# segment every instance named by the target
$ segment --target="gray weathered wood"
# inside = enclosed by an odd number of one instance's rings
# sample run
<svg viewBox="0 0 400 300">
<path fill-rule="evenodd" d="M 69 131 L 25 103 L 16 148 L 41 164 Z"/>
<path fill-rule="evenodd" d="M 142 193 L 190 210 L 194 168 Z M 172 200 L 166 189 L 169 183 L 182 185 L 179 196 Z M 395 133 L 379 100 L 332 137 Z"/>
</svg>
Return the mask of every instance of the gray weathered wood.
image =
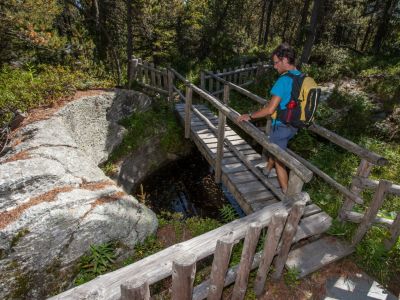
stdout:
<svg viewBox="0 0 400 300">
<path fill-rule="evenodd" d="M 121 285 L 121 300 L 133 300 L 131 299 L 140 300 L 149 300 L 150 298 L 150 294 L 149 285 L 147 281 L 140 280 L 137 280 L 133 281 L 128 281 L 125 283 Z"/>
<path fill-rule="evenodd" d="M 293 196 L 301 192 L 304 184 L 303 180 L 292 171 L 290 171 L 289 175 L 288 186 L 286 194 L 288 197 Z"/>
<path fill-rule="evenodd" d="M 384 242 L 386 249 L 390 250 L 396 243 L 400 235 L 400 212 L 397 212 L 397 215 L 395 220 L 390 228 L 390 238 Z"/>
<path fill-rule="evenodd" d="M 200 88 L 204 90 L 206 89 L 205 73 L 202 69 L 200 73 L 200 78 L 201 82 L 200 84 Z"/>
<path fill-rule="evenodd" d="M 231 234 L 217 242 L 216 248 L 212 265 L 210 277 L 210 282 L 208 295 L 207 300 L 217 300 L 221 299 L 222 292 L 224 287 L 225 278 L 229 265 L 230 258 L 233 245 L 233 239 Z"/>
<path fill-rule="evenodd" d="M 186 102 L 186 98 L 183 94 L 177 87 L 173 86 L 173 91 L 179 95 L 180 99 L 184 101 L 185 102 Z"/>
<path fill-rule="evenodd" d="M 361 161 L 356 173 L 357 178 L 358 177 L 367 178 L 369 175 L 371 171 L 373 165 L 369 162 L 363 159 Z M 346 197 L 342 206 L 339 212 L 339 218 L 341 221 L 345 221 L 346 219 L 347 212 L 351 211 L 354 206 L 354 202 L 352 198 Z M 359 195 L 362 190 L 360 187 L 359 188 L 353 180 L 350 188 L 350 192 L 356 195 Z"/>
<path fill-rule="evenodd" d="M 347 220 L 352 222 L 355 223 L 361 223 L 364 218 L 364 215 L 365 214 L 352 211 L 351 212 L 347 212 L 346 217 Z M 376 216 L 374 220 L 372 221 L 375 223 L 381 224 L 386 226 L 389 227 L 393 224 L 393 220 L 388 219 Z"/>
<path fill-rule="evenodd" d="M 220 183 L 221 181 L 221 177 L 222 169 L 221 162 L 223 158 L 223 149 L 225 137 L 225 132 L 226 116 L 221 112 L 219 112 L 218 131 L 218 143 L 216 160 L 215 167 L 215 179 L 216 183 Z M 225 85 L 224 86 L 224 91 L 223 100 L 226 105 L 229 101 L 229 96 L 230 92 L 229 90 L 229 86 Z"/>
<path fill-rule="evenodd" d="M 391 182 L 385 180 L 381 180 L 377 188 L 372 201 L 369 207 L 366 212 L 363 220 L 360 224 L 356 232 L 353 237 L 352 241 L 352 245 L 355 245 L 359 243 L 371 225 L 375 218 L 377 213 L 378 213 L 379 209 L 382 205 L 387 191 L 391 186 Z"/>
<path fill-rule="evenodd" d="M 195 255 L 189 253 L 181 256 L 177 256 L 176 260 L 174 260 L 172 267 L 172 299 L 177 300 L 186 300 L 192 298 L 193 289 L 193 285 L 196 272 L 196 261 L 197 259 Z"/>
<path fill-rule="evenodd" d="M 169 87 L 168 72 L 169 71 L 165 70 L 163 72 L 162 78 L 163 76 L 163 84 L 162 88 L 167 91 L 169 92 Z"/>
<path fill-rule="evenodd" d="M 247 289 L 249 273 L 250 273 L 253 260 L 260 233 L 262 228 L 261 224 L 257 223 L 251 223 L 247 231 L 242 252 L 241 259 L 238 270 L 235 283 L 232 294 L 231 300 L 239 300 L 244 299 L 245 294 Z"/>
<path fill-rule="evenodd" d="M 275 255 L 278 244 L 281 236 L 286 219 L 286 216 L 282 215 L 275 215 L 272 219 L 270 224 L 268 227 L 267 236 L 265 240 L 261 259 L 254 284 L 254 290 L 257 296 L 261 296 L 263 293 L 266 280 L 273 258 Z"/>
<path fill-rule="evenodd" d="M 356 185 L 360 188 L 364 189 L 365 188 L 370 189 L 374 189 L 378 186 L 379 182 L 379 181 L 366 178 L 358 177 L 359 176 L 354 176 L 353 180 L 355 185 Z M 392 183 L 392 185 L 387 192 L 395 195 L 400 196 L 400 185 L 397 185 Z"/>
<path fill-rule="evenodd" d="M 176 76 L 184 81 L 186 85 L 192 87 L 195 92 L 204 99 L 208 101 L 215 107 L 219 110 L 223 112 L 230 120 L 242 129 L 247 133 L 251 135 L 255 140 L 265 148 L 280 161 L 281 161 L 292 170 L 294 170 L 299 177 L 305 182 L 309 182 L 312 177 L 312 172 L 282 149 L 277 145 L 268 142 L 264 134 L 260 131 L 253 125 L 247 121 L 241 122 L 238 121 L 239 114 L 221 103 L 215 98 L 202 90 L 188 81 L 181 75 L 172 69 Z"/>
<path fill-rule="evenodd" d="M 361 158 L 373 164 L 381 166 L 385 165 L 389 162 L 387 159 L 373 152 L 361 147 L 358 145 L 350 141 L 323 127 L 316 124 L 312 124 L 308 129 L 316 133 L 348 151 L 353 153 L 357 155 Z"/>
<path fill-rule="evenodd" d="M 299 222 L 303 214 L 307 200 L 306 198 L 309 198 L 308 194 L 304 193 L 294 195 L 295 201 L 292 207 L 288 218 L 282 235 L 280 251 L 275 261 L 274 266 L 275 270 L 272 276 L 273 279 L 277 279 L 281 277 L 285 263 L 298 227 Z"/>
<path fill-rule="evenodd" d="M 220 81 L 216 80 L 216 89 L 217 91 L 220 90 Z M 217 70 L 217 73 L 221 73 L 220 70 Z"/>
<path fill-rule="evenodd" d="M 355 202 L 359 204 L 363 204 L 363 199 L 358 196 L 358 195 L 353 193 L 348 189 L 336 181 L 331 177 L 309 162 L 291 150 L 287 149 L 288 153 L 290 154 L 312 171 L 330 185 L 340 192 L 345 196 Z"/>
<path fill-rule="evenodd" d="M 149 68 L 151 76 L 151 78 L 150 85 L 155 86 L 157 86 L 156 81 L 156 76 L 155 72 L 154 63 L 150 63 L 150 68 Z"/>
<path fill-rule="evenodd" d="M 134 80 L 136 80 L 137 75 L 138 59 L 133 59 L 129 62 L 130 64 L 130 71 L 128 81 L 128 89 L 130 89 Z"/>
<path fill-rule="evenodd" d="M 168 71 L 168 93 L 169 101 L 172 101 L 173 99 L 173 95 L 174 79 L 174 74 L 169 68 Z"/>
<path fill-rule="evenodd" d="M 299 277 L 301 278 L 321 268 L 350 254 L 354 251 L 353 247 L 344 241 L 341 241 L 333 237 L 325 237 L 323 238 L 294 250 L 289 253 L 286 265 L 289 268 L 295 268 L 300 271 Z"/>
<path fill-rule="evenodd" d="M 190 138 L 190 132 L 191 116 L 192 98 L 192 88 L 190 87 L 186 87 L 186 91 L 185 114 L 185 138 Z"/>
<path fill-rule="evenodd" d="M 210 77 L 209 80 L 208 90 L 209 92 L 213 92 L 214 90 L 213 84 L 214 82 L 214 78 L 212 77 Z M 211 73 L 212 75 L 212 72 L 208 72 Z"/>
</svg>

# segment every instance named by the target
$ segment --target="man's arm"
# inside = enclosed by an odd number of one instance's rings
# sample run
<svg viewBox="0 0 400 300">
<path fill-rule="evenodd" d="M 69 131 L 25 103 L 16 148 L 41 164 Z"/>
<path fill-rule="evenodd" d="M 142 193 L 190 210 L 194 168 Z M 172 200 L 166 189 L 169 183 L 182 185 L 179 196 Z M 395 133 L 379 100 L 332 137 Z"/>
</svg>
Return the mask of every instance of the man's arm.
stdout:
<svg viewBox="0 0 400 300">
<path fill-rule="evenodd" d="M 265 107 L 251 114 L 251 118 L 249 114 L 244 114 L 238 117 L 238 121 L 248 121 L 251 119 L 254 119 L 266 117 L 267 115 L 271 115 L 274 113 L 278 106 L 281 100 L 282 99 L 278 96 L 274 95 Z"/>
</svg>

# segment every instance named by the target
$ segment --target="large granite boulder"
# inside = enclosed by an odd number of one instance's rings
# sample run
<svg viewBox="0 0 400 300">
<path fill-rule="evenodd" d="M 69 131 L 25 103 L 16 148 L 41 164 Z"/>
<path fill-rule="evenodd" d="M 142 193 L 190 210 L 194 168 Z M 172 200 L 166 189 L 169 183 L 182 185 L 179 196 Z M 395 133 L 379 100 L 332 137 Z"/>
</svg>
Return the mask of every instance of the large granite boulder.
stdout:
<svg viewBox="0 0 400 300">
<path fill-rule="evenodd" d="M 155 214 L 126 193 L 105 175 L 98 166 L 121 140 L 123 129 L 116 121 L 138 110 L 146 109 L 152 103 L 148 97 L 138 92 L 118 90 L 76 100 L 68 104 L 50 117 L 25 125 L 17 131 L 13 139 L 14 146 L 6 155 L 0 158 L 0 299 L 40 299 L 67 286 L 72 278 L 74 266 L 81 256 L 88 250 L 90 245 L 118 241 L 127 250 L 132 249 L 137 242 L 142 240 L 157 228 L 157 220 Z"/>
</svg>

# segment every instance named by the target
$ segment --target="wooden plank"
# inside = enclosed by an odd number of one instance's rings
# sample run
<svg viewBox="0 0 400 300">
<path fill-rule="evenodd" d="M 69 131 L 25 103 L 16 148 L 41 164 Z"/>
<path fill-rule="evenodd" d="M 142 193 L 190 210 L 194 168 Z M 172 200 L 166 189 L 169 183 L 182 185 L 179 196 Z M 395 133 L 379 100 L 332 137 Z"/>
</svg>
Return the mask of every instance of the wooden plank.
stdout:
<svg viewBox="0 0 400 300">
<path fill-rule="evenodd" d="M 381 180 L 375 192 L 374 197 L 369 207 L 366 212 L 363 220 L 360 224 L 356 232 L 353 237 L 352 241 L 352 245 L 355 245 L 359 243 L 365 234 L 372 224 L 379 210 L 383 203 L 386 193 L 389 189 L 391 185 L 391 182 L 385 180 Z"/>
<path fill-rule="evenodd" d="M 304 181 L 291 170 L 289 174 L 288 186 L 286 194 L 288 195 L 286 196 L 293 196 L 301 192 L 304 184 Z"/>
<path fill-rule="evenodd" d="M 133 299 L 142 300 L 149 300 L 150 298 L 150 291 L 148 282 L 143 280 L 128 281 L 125 283 L 121 285 L 121 300 L 129 300 Z"/>
<path fill-rule="evenodd" d="M 275 255 L 280 238 L 283 230 L 284 224 L 286 220 L 286 216 L 280 215 L 275 215 L 272 219 L 270 225 L 268 227 L 267 236 L 265 240 L 262 255 L 254 284 L 254 291 L 259 298 L 264 292 L 264 288 L 266 280 L 273 258 Z"/>
<path fill-rule="evenodd" d="M 181 256 L 177 256 L 172 265 L 172 299 L 180 300 L 184 300 L 191 299 L 193 292 L 193 285 L 196 272 L 196 256 L 189 253 Z"/>
<path fill-rule="evenodd" d="M 243 182 L 247 182 L 256 180 L 256 178 L 252 172 L 248 171 L 243 171 L 245 172 L 239 172 L 231 174 L 228 175 L 231 181 L 236 184 L 239 183 Z"/>
<path fill-rule="evenodd" d="M 250 192 L 244 195 L 244 196 L 250 204 L 251 203 L 258 202 L 262 200 L 268 200 L 273 199 L 276 197 L 268 190 L 266 189 L 262 191 Z"/>
<path fill-rule="evenodd" d="M 261 224 L 257 223 L 252 223 L 248 228 L 245 239 L 238 271 L 237 274 L 235 284 L 233 290 L 231 300 L 240 300 L 244 299 L 247 288 L 248 283 L 248 279 L 256 249 L 260 233 L 262 228 Z"/>
<path fill-rule="evenodd" d="M 306 206 L 303 214 L 303 218 L 316 214 L 322 211 L 320 207 L 315 204 L 310 204 Z"/>
<path fill-rule="evenodd" d="M 286 266 L 289 268 L 295 268 L 300 271 L 299 277 L 301 278 L 331 263 L 351 254 L 355 249 L 345 242 L 333 237 L 325 237 L 314 242 L 291 251 L 286 262 Z"/>
<path fill-rule="evenodd" d="M 280 202 L 278 200 L 274 199 L 271 200 L 259 202 L 253 203 L 252 202 L 251 206 L 253 210 L 253 211 L 257 211 L 266 207 L 267 206 Z"/>
<path fill-rule="evenodd" d="M 222 294 L 224 286 L 225 278 L 226 273 L 228 269 L 233 245 L 233 239 L 231 234 L 227 236 L 217 242 L 216 248 L 212 265 L 210 277 L 210 284 L 208 292 L 208 300 L 217 300 L 221 299 Z"/>
<path fill-rule="evenodd" d="M 237 189 L 243 194 L 253 193 L 254 192 L 267 190 L 267 189 L 260 181 L 256 180 L 254 181 L 241 184 L 237 184 Z"/>
<path fill-rule="evenodd" d="M 218 130 L 218 142 L 216 159 L 215 176 L 215 182 L 220 184 L 221 180 L 222 166 L 222 161 L 224 152 L 223 147 L 224 149 L 225 130 L 226 116 L 221 112 L 219 113 Z"/>
<path fill-rule="evenodd" d="M 241 163 L 237 163 L 233 164 L 225 165 L 222 167 L 222 169 L 224 173 L 233 173 L 247 170 L 246 166 L 245 166 Z"/>
<path fill-rule="evenodd" d="M 295 243 L 303 239 L 326 232 L 330 227 L 332 223 L 332 219 L 329 215 L 322 211 L 320 213 L 304 217 L 300 221 L 297 230 L 292 242 Z"/>
<path fill-rule="evenodd" d="M 154 63 L 150 63 L 150 68 L 149 68 L 151 72 L 151 78 L 150 85 L 155 86 L 156 86 L 156 79 L 154 69 L 155 69 L 154 67 Z"/>
<path fill-rule="evenodd" d="M 364 218 L 365 214 L 352 211 L 351 212 L 347 212 L 346 217 L 347 220 L 350 221 L 354 223 L 361 223 Z M 393 224 L 393 220 L 388 219 L 376 216 L 374 220 L 372 221 L 375 223 L 381 224 L 386 226 L 389 227 Z"/>
</svg>

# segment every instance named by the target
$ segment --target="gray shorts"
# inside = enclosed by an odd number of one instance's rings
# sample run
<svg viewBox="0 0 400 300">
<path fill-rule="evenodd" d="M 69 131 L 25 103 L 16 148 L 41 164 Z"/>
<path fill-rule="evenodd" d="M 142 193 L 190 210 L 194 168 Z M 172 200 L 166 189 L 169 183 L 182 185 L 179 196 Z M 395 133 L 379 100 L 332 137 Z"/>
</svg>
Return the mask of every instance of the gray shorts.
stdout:
<svg viewBox="0 0 400 300">
<path fill-rule="evenodd" d="M 289 140 L 294 137 L 298 130 L 297 128 L 283 124 L 282 123 L 275 126 L 272 126 L 271 135 L 270 133 L 269 141 L 273 143 L 278 145 L 281 148 L 285 150 L 287 149 L 287 145 Z"/>
</svg>

